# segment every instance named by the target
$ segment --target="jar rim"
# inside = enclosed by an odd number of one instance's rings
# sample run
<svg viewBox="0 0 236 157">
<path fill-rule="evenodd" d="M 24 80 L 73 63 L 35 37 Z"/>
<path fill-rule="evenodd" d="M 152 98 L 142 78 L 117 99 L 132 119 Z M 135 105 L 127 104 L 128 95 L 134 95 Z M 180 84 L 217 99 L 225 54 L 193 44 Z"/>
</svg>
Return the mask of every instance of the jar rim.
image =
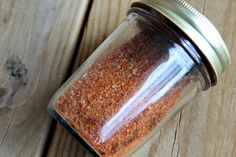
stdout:
<svg viewBox="0 0 236 157">
<path fill-rule="evenodd" d="M 218 80 L 220 75 L 226 70 L 230 63 L 230 56 L 227 48 L 222 38 L 217 30 L 213 24 L 203 15 L 195 9 L 189 4 L 183 0 L 161 0 L 157 1 L 149 0 L 135 0 L 131 5 L 132 9 L 134 7 L 143 8 L 148 7 L 154 9 L 160 13 L 172 22 L 184 32 L 196 45 L 199 49 L 201 53 L 205 56 L 208 62 L 211 66 L 214 72 L 216 77 L 211 78 L 212 86 L 216 84 Z"/>
</svg>

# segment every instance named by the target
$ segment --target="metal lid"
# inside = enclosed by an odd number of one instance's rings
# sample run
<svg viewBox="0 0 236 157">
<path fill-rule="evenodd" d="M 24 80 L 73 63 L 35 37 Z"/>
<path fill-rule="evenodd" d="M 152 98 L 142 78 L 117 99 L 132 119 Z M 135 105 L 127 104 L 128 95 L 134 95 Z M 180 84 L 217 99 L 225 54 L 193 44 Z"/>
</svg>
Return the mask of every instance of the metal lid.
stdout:
<svg viewBox="0 0 236 157">
<path fill-rule="evenodd" d="M 208 19 L 189 4 L 183 0 L 136 0 L 132 5 L 132 7 L 141 7 L 144 5 L 152 8 L 156 10 L 162 14 L 170 20 L 182 30 L 196 45 L 201 51 L 208 61 L 212 67 L 216 75 L 216 79 L 211 78 L 212 80 L 212 84 L 215 85 L 219 77 L 226 69 L 230 63 L 230 56 L 227 48 L 222 38 L 219 33 L 215 27 Z"/>
</svg>

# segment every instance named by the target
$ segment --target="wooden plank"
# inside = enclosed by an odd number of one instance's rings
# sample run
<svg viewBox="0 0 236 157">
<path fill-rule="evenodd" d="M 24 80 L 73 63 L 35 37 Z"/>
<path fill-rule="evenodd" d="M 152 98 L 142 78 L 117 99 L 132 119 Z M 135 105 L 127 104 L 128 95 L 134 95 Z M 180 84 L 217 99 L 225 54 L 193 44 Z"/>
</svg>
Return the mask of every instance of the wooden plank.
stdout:
<svg viewBox="0 0 236 157">
<path fill-rule="evenodd" d="M 6 106 L 0 110 L 0 156 L 4 157 L 21 156 L 41 156 L 42 154 L 51 121 L 47 112 L 46 107 L 52 94 L 65 78 L 67 72 L 72 58 L 77 40 L 86 12 L 89 1 L 77 0 L 71 0 L 67 1 L 61 0 L 0 0 L 0 35 L 1 33 L 0 43 L 0 107 Z M 14 106 L 20 106 L 16 108 L 11 108 Z"/>
<path fill-rule="evenodd" d="M 226 0 L 223 4 L 221 0 L 188 0 L 193 6 L 202 12 L 214 22 L 226 41 L 226 43 L 230 50 L 232 58 L 232 64 L 230 69 L 226 72 L 217 86 L 209 91 L 202 93 L 170 121 L 167 125 L 142 147 L 131 156 L 135 157 L 152 156 L 164 157 L 169 156 L 193 157 L 206 156 L 215 157 L 228 156 L 232 157 L 236 156 L 236 114 L 235 116 L 236 109 L 234 105 L 236 102 L 236 84 L 235 80 L 236 72 L 234 68 L 236 65 L 236 53 L 235 49 L 236 35 L 236 1 L 232 0 Z M 102 0 L 104 1 L 95 0 L 93 4 L 89 19 L 83 38 L 75 67 L 78 67 L 101 43 L 115 28 L 120 21 L 126 16 L 126 12 L 131 1 L 122 0 L 118 1 Z M 62 127 L 58 124 L 50 147 L 48 156 L 74 156 L 70 153 L 80 156 L 90 156 L 82 148 Z"/>
</svg>

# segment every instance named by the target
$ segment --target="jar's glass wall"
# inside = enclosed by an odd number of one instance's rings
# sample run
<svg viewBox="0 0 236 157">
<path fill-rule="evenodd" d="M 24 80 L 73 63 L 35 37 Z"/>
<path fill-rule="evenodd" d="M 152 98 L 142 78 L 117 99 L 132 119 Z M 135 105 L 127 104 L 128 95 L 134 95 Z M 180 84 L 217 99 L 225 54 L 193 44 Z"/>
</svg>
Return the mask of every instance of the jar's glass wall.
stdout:
<svg viewBox="0 0 236 157">
<path fill-rule="evenodd" d="M 82 66 L 62 87 L 55 95 L 48 109 L 54 114 L 57 113 L 61 121 L 71 128 L 100 155 L 105 156 L 121 156 L 128 153 L 142 143 L 164 124 L 166 120 L 173 116 L 185 103 L 206 86 L 205 76 L 202 74 L 204 70 L 199 68 L 200 64 L 200 57 L 195 54 L 196 49 L 192 46 L 186 38 L 179 36 L 165 23 L 157 20 L 156 22 L 152 23 L 145 14 L 140 10 L 135 12 L 130 13 L 125 20 Z"/>
</svg>

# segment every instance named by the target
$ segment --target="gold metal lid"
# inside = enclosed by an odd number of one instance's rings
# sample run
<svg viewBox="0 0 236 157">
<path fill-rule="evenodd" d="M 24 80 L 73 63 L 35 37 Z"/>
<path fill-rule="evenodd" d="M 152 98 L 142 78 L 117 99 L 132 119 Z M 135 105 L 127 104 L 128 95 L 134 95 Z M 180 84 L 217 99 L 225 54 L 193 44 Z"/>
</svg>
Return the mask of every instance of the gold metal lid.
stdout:
<svg viewBox="0 0 236 157">
<path fill-rule="evenodd" d="M 162 14 L 170 20 L 182 30 L 196 45 L 201 51 L 208 61 L 212 67 L 216 76 L 216 80 L 212 80 L 212 85 L 215 85 L 219 77 L 226 69 L 230 63 L 230 56 L 227 48 L 221 36 L 215 27 L 208 19 L 189 4 L 183 0 L 137 0 L 131 4 L 132 7 L 140 7 L 144 5 L 150 7 L 154 9 Z"/>
</svg>

